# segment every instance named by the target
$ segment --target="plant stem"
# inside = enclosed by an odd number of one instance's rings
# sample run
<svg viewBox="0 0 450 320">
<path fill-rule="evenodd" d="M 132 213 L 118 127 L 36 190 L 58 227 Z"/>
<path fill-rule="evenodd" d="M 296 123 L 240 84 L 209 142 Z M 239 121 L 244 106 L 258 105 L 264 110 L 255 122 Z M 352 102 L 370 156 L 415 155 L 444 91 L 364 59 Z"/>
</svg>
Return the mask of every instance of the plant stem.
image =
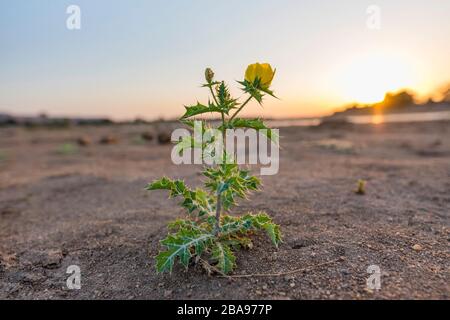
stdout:
<svg viewBox="0 0 450 320">
<path fill-rule="evenodd" d="M 222 207 L 221 204 L 221 193 L 219 192 L 217 193 L 216 212 L 216 222 L 214 232 L 215 236 L 219 233 L 220 229 L 220 220 Z M 225 132 L 225 116 L 223 111 L 221 112 L 222 126 L 222 149 L 223 147 L 222 154 L 223 154 L 222 161 L 222 165 L 225 165 L 226 156 L 224 148 L 225 148 L 225 139 L 226 141 Z M 210 84 L 209 88 L 214 101 L 217 106 L 219 106 L 219 104 L 211 85 Z"/>
<path fill-rule="evenodd" d="M 221 207 L 221 193 L 218 193 L 217 196 L 216 213 L 216 222 L 214 232 L 215 236 L 216 235 L 219 233 L 220 229 L 220 225 Z"/>
<path fill-rule="evenodd" d="M 214 234 L 218 234 L 220 229 L 221 205 L 221 193 L 217 193 L 216 212 L 216 223 L 215 227 Z M 223 154 L 222 165 L 225 166 L 226 160 L 226 156 L 225 147 L 226 143 L 225 126 L 226 122 L 225 121 L 225 116 L 223 112 L 221 112 L 222 122 L 222 136 L 223 148 L 222 152 Z M 228 121 L 230 123 L 252 98 L 252 96 L 250 96 L 233 115 Z M 217 105 L 218 105 L 217 100 L 211 86 L 208 88 L 210 88 L 212 95 Z"/>
<path fill-rule="evenodd" d="M 253 97 L 254 96 L 250 96 L 241 106 L 233 115 L 230 119 L 229 121 L 232 121 L 237 115 L 244 107 Z"/>
<path fill-rule="evenodd" d="M 226 163 L 226 127 L 225 123 L 226 124 L 224 112 L 221 112 L 222 120 L 222 166 L 224 167 Z"/>
<path fill-rule="evenodd" d="M 225 167 L 226 161 L 226 157 L 225 146 L 226 142 L 225 127 L 225 117 L 224 112 L 221 112 L 222 122 L 222 166 Z M 219 232 L 220 228 L 220 220 L 222 207 L 221 204 L 221 192 L 218 192 L 217 196 L 216 213 L 216 221 L 215 232 L 216 236 Z"/>
<path fill-rule="evenodd" d="M 217 106 L 219 106 L 217 99 L 214 92 L 212 88 L 212 85 L 210 85 L 208 86 L 212 95 L 214 101 Z"/>
</svg>

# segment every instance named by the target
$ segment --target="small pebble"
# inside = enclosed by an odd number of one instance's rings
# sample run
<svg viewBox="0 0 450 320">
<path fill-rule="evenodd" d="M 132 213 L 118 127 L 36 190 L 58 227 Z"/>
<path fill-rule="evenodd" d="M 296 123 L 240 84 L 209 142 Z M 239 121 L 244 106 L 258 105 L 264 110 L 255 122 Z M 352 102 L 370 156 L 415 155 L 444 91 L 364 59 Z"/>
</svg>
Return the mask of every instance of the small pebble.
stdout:
<svg viewBox="0 0 450 320">
<path fill-rule="evenodd" d="M 157 137 L 159 144 L 167 144 L 171 142 L 171 135 L 167 132 L 160 132 Z"/>
<path fill-rule="evenodd" d="M 164 297 L 167 298 L 171 296 L 172 294 L 172 290 L 165 290 L 164 293 Z"/>
<path fill-rule="evenodd" d="M 284 278 L 285 281 L 290 281 L 294 279 L 295 278 L 291 275 L 286 275 Z"/>
<path fill-rule="evenodd" d="M 141 134 L 141 138 L 144 140 L 148 141 L 152 141 L 154 139 L 154 135 L 150 132 L 145 132 Z"/>
<path fill-rule="evenodd" d="M 77 144 L 81 146 L 87 146 L 91 144 L 91 140 L 89 138 L 85 137 L 81 137 L 77 139 Z"/>
<path fill-rule="evenodd" d="M 106 144 L 104 145 L 112 144 L 116 144 L 118 143 L 118 139 L 116 137 L 112 136 L 105 136 L 101 138 L 99 142 L 101 144 Z"/>
</svg>

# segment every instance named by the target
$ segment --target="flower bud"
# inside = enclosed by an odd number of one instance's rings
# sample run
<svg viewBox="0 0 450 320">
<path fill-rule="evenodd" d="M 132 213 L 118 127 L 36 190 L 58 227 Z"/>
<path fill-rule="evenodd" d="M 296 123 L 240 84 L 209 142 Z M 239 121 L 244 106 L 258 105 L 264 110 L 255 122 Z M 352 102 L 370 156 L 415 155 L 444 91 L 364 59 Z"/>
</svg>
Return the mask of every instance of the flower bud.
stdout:
<svg viewBox="0 0 450 320">
<path fill-rule="evenodd" d="M 207 83 L 211 83 L 212 82 L 214 77 L 214 73 L 211 68 L 206 68 L 205 73 L 205 78 L 207 82 Z"/>
</svg>

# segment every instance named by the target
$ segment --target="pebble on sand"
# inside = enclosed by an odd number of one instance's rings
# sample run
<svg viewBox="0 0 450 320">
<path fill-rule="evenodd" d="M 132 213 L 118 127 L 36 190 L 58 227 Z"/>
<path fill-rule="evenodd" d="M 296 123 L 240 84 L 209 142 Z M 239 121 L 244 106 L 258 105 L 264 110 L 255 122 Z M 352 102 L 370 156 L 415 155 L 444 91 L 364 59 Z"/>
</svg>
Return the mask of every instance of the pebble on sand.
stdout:
<svg viewBox="0 0 450 320">
<path fill-rule="evenodd" d="M 116 137 L 112 136 L 105 136 L 101 138 L 99 142 L 101 144 L 106 144 L 104 145 L 111 144 L 116 144 L 118 143 L 118 139 Z"/>
<path fill-rule="evenodd" d="M 164 293 L 164 297 L 167 298 L 171 297 L 173 292 L 172 290 L 165 290 Z"/>
<path fill-rule="evenodd" d="M 145 132 L 141 134 L 141 138 L 146 141 L 151 141 L 155 138 L 154 137 L 153 133 L 149 132 Z"/>
<path fill-rule="evenodd" d="M 91 140 L 89 138 L 85 137 L 79 137 L 76 141 L 79 146 L 87 146 L 91 144 Z"/>
<path fill-rule="evenodd" d="M 165 132 L 161 132 L 159 133 L 158 134 L 158 142 L 161 144 L 167 144 L 171 142 L 171 135 L 169 133 Z"/>
</svg>

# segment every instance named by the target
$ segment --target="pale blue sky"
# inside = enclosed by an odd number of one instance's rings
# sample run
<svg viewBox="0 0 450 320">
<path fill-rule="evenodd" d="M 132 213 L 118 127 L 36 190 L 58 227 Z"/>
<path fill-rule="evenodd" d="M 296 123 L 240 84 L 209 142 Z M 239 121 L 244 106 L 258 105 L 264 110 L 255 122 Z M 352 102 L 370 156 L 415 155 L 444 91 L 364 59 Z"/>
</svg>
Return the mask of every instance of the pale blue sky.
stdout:
<svg viewBox="0 0 450 320">
<path fill-rule="evenodd" d="M 186 1 L 120 0 L 0 0 L 0 111 L 27 114 L 45 111 L 53 115 L 101 115 L 122 119 L 140 116 L 151 118 L 162 116 L 171 117 L 179 115 L 183 109 L 182 105 L 206 99 L 206 92 L 199 88 L 205 67 L 212 67 L 219 78 L 229 81 L 231 86 L 235 86 L 234 80 L 241 80 L 247 64 L 258 61 L 271 63 L 278 71 L 272 87 L 282 100 L 267 100 L 264 110 L 253 104 L 246 114 L 278 117 L 320 115 L 350 101 L 376 98 L 384 87 L 395 88 L 410 86 L 424 96 L 434 89 L 450 81 L 450 1 L 436 0 L 366 1 L 362 0 L 294 1 L 234 0 L 225 1 L 197 0 Z M 71 3 L 81 7 L 81 30 L 71 31 L 66 28 L 66 9 Z M 368 30 L 366 9 L 371 3 L 381 7 L 381 30 Z"/>
</svg>

